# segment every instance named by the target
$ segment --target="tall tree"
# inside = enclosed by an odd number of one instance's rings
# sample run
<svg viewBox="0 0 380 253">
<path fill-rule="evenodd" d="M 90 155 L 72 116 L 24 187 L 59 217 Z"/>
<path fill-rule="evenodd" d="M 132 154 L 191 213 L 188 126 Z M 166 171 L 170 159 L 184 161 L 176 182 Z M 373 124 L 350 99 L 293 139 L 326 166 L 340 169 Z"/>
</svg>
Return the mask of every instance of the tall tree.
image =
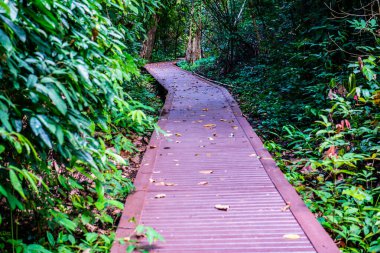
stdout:
<svg viewBox="0 0 380 253">
<path fill-rule="evenodd" d="M 146 38 L 143 43 L 140 53 L 140 55 L 143 59 L 150 60 L 151 58 L 154 46 L 157 29 L 159 22 L 160 19 L 158 15 L 156 14 L 154 14 L 152 18 L 153 20 L 153 24 L 149 30 L 147 34 Z"/>
<path fill-rule="evenodd" d="M 186 53 L 186 61 L 190 63 L 193 63 L 201 58 L 201 46 L 202 30 L 201 9 L 202 7 L 200 3 L 196 3 L 192 0 L 191 15 L 191 17 L 189 29 L 189 35 L 187 48 Z"/>
</svg>

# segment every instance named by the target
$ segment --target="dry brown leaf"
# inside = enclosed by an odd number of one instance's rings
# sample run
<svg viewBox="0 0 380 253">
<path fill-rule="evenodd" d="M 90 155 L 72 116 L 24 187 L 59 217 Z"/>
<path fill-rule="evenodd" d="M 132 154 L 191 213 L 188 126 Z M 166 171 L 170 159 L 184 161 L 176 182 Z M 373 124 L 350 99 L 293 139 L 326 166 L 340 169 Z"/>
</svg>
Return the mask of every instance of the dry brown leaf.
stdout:
<svg viewBox="0 0 380 253">
<path fill-rule="evenodd" d="M 198 185 L 207 185 L 209 183 L 206 181 L 201 181 L 203 182 L 199 182 Z"/>
<path fill-rule="evenodd" d="M 157 148 L 157 146 L 155 145 L 151 145 L 150 148 L 151 149 Z"/>
<path fill-rule="evenodd" d="M 219 204 L 218 204 L 214 206 L 216 209 L 224 211 L 229 211 L 227 210 L 231 207 L 229 205 Z"/>
<path fill-rule="evenodd" d="M 204 174 L 211 174 L 215 171 L 211 170 L 202 170 L 200 171 L 199 172 L 199 173 Z"/>
<path fill-rule="evenodd" d="M 183 135 L 179 133 L 175 133 L 175 136 L 180 137 Z"/>
<path fill-rule="evenodd" d="M 227 122 L 227 120 L 225 119 L 220 119 L 221 122 Z"/>
<path fill-rule="evenodd" d="M 166 194 L 158 194 L 154 197 L 157 199 L 161 198 L 165 198 L 166 196 Z"/>
<path fill-rule="evenodd" d="M 284 212 L 290 209 L 291 205 L 290 206 L 291 203 L 290 202 L 286 202 L 286 205 L 282 208 L 281 209 L 282 212 Z"/>
<path fill-rule="evenodd" d="M 300 236 L 296 234 L 286 234 L 282 237 L 285 239 L 295 240 L 300 239 Z"/>
<path fill-rule="evenodd" d="M 212 128 L 216 127 L 216 124 L 207 124 L 203 125 L 205 128 Z"/>
<path fill-rule="evenodd" d="M 233 129 L 236 130 L 238 129 L 238 126 L 232 126 Z"/>
<path fill-rule="evenodd" d="M 209 109 L 208 108 L 204 108 L 204 109 L 201 110 L 203 111 L 208 111 Z"/>
</svg>

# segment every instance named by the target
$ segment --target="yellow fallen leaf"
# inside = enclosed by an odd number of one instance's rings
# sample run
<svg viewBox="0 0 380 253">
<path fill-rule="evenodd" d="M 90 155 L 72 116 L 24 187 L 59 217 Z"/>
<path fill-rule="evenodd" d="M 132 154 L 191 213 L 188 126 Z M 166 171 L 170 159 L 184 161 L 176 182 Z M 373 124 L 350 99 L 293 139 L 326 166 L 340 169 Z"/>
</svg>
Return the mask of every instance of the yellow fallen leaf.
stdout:
<svg viewBox="0 0 380 253">
<path fill-rule="evenodd" d="M 203 125 L 205 128 L 212 128 L 216 127 L 216 124 L 207 124 Z"/>
<path fill-rule="evenodd" d="M 176 133 L 175 136 L 180 137 L 183 135 L 179 133 Z"/>
<path fill-rule="evenodd" d="M 204 174 L 211 174 L 215 171 L 211 170 L 202 170 L 200 171 L 199 172 L 199 173 Z"/>
<path fill-rule="evenodd" d="M 206 181 L 201 181 L 203 182 L 199 182 L 198 185 L 207 185 L 209 183 Z"/>
<path fill-rule="evenodd" d="M 219 204 L 218 204 L 214 206 L 216 209 L 224 211 L 226 211 L 231 207 L 229 205 Z"/>
<path fill-rule="evenodd" d="M 161 198 L 165 198 L 166 196 L 166 194 L 158 194 L 154 197 L 157 199 Z"/>
<path fill-rule="evenodd" d="M 208 111 L 209 109 L 208 108 L 204 108 L 204 109 L 201 110 L 203 111 Z"/>
<path fill-rule="evenodd" d="M 285 239 L 295 240 L 300 239 L 300 236 L 296 234 L 286 234 L 282 237 Z"/>
<path fill-rule="evenodd" d="M 165 182 L 165 186 L 176 186 L 178 184 L 172 183 L 167 182 L 166 184 Z"/>
<path fill-rule="evenodd" d="M 238 129 L 238 126 L 232 126 L 233 129 L 236 130 Z"/>
</svg>

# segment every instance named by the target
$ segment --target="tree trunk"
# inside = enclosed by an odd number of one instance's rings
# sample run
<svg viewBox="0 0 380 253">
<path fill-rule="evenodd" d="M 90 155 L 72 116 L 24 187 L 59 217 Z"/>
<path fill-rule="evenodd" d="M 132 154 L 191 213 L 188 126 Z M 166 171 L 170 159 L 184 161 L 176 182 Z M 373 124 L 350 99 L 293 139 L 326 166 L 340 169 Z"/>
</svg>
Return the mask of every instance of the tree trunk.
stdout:
<svg viewBox="0 0 380 253">
<path fill-rule="evenodd" d="M 193 64 L 193 63 L 201 58 L 201 44 L 202 30 L 201 23 L 200 21 L 198 25 L 196 21 L 195 22 L 194 13 L 195 9 L 194 2 L 195 1 L 192 2 L 191 17 L 189 33 L 189 38 L 186 53 L 186 61 L 189 63 Z"/>
<path fill-rule="evenodd" d="M 257 4 L 256 6 L 253 0 L 249 1 L 248 6 L 250 10 L 251 14 L 252 23 L 255 31 L 256 36 L 256 40 L 257 44 L 256 47 L 257 47 L 255 51 L 256 51 L 255 54 L 258 55 L 260 54 L 261 44 L 261 37 L 259 28 L 257 22 L 257 18 L 255 12 L 255 6 L 258 13 L 259 11 Z"/>
<path fill-rule="evenodd" d="M 152 55 L 153 49 L 154 46 L 156 33 L 159 21 L 159 19 L 157 15 L 154 15 L 154 23 L 153 25 L 148 32 L 146 40 L 143 43 L 140 53 L 140 55 L 143 59 L 150 60 Z"/>
</svg>

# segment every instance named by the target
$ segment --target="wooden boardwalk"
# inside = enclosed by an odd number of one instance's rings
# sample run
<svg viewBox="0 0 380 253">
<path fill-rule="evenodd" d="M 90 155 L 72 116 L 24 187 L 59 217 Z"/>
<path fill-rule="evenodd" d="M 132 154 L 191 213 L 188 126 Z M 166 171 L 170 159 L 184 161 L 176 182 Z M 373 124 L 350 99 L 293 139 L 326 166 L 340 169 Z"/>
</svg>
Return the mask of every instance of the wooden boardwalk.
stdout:
<svg viewBox="0 0 380 253">
<path fill-rule="evenodd" d="M 327 253 L 340 251 L 304 204 L 293 188 L 286 180 L 242 114 L 237 104 L 227 90 L 179 69 L 171 63 L 148 64 L 147 69 L 169 92 L 159 124 L 171 136 L 163 137 L 153 136 L 148 150 L 145 155 L 135 182 L 137 191 L 128 197 L 125 209 L 117 231 L 117 238 L 129 237 L 135 226 L 128 220 L 133 216 L 141 224 L 153 227 L 164 236 L 165 241 L 155 244 L 151 252 L 302 252 L 306 253 L 319 252 Z M 111 253 L 124 253 L 126 247 L 115 242 Z M 227 211 L 216 209 L 216 205 L 229 206 Z M 290 209 L 286 207 L 290 202 Z"/>
</svg>

